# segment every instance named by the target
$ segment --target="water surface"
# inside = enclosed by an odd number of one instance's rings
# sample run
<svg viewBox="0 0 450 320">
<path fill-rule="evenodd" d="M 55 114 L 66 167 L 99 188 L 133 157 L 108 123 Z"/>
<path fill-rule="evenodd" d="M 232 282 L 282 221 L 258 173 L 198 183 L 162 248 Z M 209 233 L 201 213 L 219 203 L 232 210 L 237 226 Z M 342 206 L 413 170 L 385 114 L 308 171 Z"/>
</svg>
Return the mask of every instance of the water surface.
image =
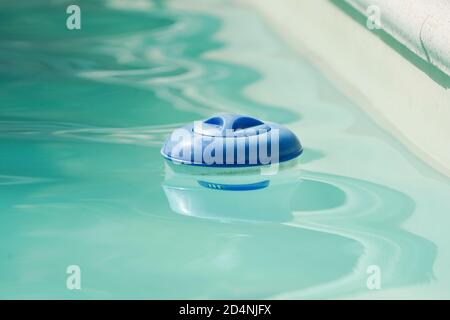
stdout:
<svg viewBox="0 0 450 320">
<path fill-rule="evenodd" d="M 65 27 L 67 2 L 35 1 L 28 3 L 1 3 L 0 15 L 0 298 L 340 298 L 361 296 L 406 298 L 419 296 L 421 291 L 435 297 L 448 297 L 449 275 L 442 266 L 447 262 L 450 240 L 445 228 L 448 222 L 450 182 L 418 160 L 341 93 L 305 58 L 291 51 L 257 14 L 239 6 L 218 1 L 209 2 L 159 1 L 132 1 L 122 6 L 120 1 L 80 1 L 82 12 L 82 30 L 69 32 Z M 181 124 L 225 111 L 250 114 L 256 117 L 285 124 L 299 135 L 305 147 L 300 169 L 295 171 L 302 181 L 293 187 L 292 197 L 281 205 L 279 214 L 290 218 L 259 221 L 256 203 L 230 203 L 248 208 L 248 220 L 207 219 L 177 214 L 170 207 L 163 189 L 165 169 L 159 152 L 166 135 Z M 82 291 L 71 291 L 66 288 L 66 267 L 74 264 L 80 266 L 82 273 Z M 368 291 L 366 268 L 376 264 L 382 271 L 382 291 Z M 269 189 L 259 197 L 261 206 L 273 200 Z M 205 205 L 215 206 L 210 198 Z"/>
</svg>

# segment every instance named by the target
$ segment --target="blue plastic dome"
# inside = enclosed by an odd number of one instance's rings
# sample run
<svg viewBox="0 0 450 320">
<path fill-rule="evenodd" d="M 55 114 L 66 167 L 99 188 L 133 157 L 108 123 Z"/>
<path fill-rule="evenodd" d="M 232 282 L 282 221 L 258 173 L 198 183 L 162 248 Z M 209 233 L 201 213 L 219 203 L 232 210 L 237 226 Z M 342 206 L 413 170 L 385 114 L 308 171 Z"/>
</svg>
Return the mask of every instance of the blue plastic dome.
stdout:
<svg viewBox="0 0 450 320">
<path fill-rule="evenodd" d="M 221 114 L 202 121 L 197 121 L 178 129 L 174 130 L 161 149 L 161 153 L 167 160 L 188 165 L 215 167 L 244 167 L 266 165 L 288 161 L 299 156 L 303 150 L 300 142 L 293 132 L 278 124 L 267 122 L 248 116 L 231 114 Z"/>
</svg>

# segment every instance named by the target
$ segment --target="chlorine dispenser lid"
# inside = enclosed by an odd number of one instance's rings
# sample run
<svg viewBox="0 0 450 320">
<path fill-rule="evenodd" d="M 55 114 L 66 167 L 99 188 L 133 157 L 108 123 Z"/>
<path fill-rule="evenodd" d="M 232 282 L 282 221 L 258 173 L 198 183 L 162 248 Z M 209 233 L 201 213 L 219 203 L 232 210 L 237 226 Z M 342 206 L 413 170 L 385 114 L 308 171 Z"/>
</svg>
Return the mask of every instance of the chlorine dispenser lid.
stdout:
<svg viewBox="0 0 450 320">
<path fill-rule="evenodd" d="M 161 154 L 168 160 L 179 164 L 213 167 L 245 167 L 267 165 L 288 161 L 297 157 L 303 152 L 301 143 L 294 133 L 288 129 L 275 123 L 267 122 L 248 116 L 232 114 L 221 114 L 202 121 L 196 121 L 173 131 L 161 149 Z"/>
</svg>

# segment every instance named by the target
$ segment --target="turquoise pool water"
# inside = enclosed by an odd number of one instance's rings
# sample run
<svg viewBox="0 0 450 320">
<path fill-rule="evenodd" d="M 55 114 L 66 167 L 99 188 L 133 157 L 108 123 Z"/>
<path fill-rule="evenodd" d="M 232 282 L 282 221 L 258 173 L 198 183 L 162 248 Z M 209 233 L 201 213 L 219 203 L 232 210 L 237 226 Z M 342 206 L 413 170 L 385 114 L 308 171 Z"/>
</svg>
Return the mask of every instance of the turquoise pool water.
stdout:
<svg viewBox="0 0 450 320">
<path fill-rule="evenodd" d="M 29 3 L 1 3 L 0 10 L 0 298 L 383 298 L 450 297 L 449 181 L 418 159 L 331 84 L 307 59 L 292 51 L 257 14 L 237 4 L 223 1 L 80 1 L 83 29 L 69 32 L 65 26 L 67 2 L 34 1 Z M 179 214 L 170 206 L 164 187 L 169 178 L 159 150 L 165 138 L 175 127 L 222 111 L 244 113 L 286 125 L 300 136 L 305 149 L 299 165 L 291 173 L 300 179 L 286 182 L 291 194 L 280 202 L 285 187 L 252 194 L 252 202 L 240 196 L 221 204 L 225 214 L 238 205 L 240 215 L 204 218 L 220 199 L 205 193 L 202 214 L 191 209 L 190 215 Z M 81 270 L 81 290 L 66 289 L 66 267 L 77 264 Z M 368 268 L 375 264 L 381 271 L 381 290 L 367 289 Z M 259 209 L 265 208 L 265 219 L 260 218 Z"/>
</svg>

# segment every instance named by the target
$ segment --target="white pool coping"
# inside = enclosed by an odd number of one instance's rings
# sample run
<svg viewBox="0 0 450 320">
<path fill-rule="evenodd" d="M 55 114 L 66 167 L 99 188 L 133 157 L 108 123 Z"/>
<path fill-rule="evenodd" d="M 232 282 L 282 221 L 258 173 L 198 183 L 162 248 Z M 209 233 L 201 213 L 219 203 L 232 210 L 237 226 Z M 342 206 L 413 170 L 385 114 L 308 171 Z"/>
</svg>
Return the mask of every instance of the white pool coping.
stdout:
<svg viewBox="0 0 450 320">
<path fill-rule="evenodd" d="M 377 32 L 370 30 L 353 19 L 343 10 L 328 0 L 239 0 L 242 4 L 247 5 L 260 13 L 288 44 L 305 56 L 319 69 L 343 92 L 358 105 L 362 107 L 377 123 L 393 135 L 420 158 L 445 175 L 450 176 L 450 91 L 447 85 L 437 82 L 429 74 L 406 58 L 378 36 Z M 429 66 L 426 60 L 434 64 L 446 78 L 449 73 L 449 41 L 450 37 L 449 6 L 446 0 L 369 0 L 348 0 L 350 4 L 363 13 L 369 3 L 379 5 L 381 12 L 381 25 L 385 32 L 390 34 Z"/>
<path fill-rule="evenodd" d="M 380 22 L 383 29 L 401 43 L 424 60 L 429 62 L 450 76 L 450 1 L 445 0 L 347 0 L 345 1 L 363 14 L 367 16 L 374 12 L 378 8 L 381 17 Z"/>
</svg>

